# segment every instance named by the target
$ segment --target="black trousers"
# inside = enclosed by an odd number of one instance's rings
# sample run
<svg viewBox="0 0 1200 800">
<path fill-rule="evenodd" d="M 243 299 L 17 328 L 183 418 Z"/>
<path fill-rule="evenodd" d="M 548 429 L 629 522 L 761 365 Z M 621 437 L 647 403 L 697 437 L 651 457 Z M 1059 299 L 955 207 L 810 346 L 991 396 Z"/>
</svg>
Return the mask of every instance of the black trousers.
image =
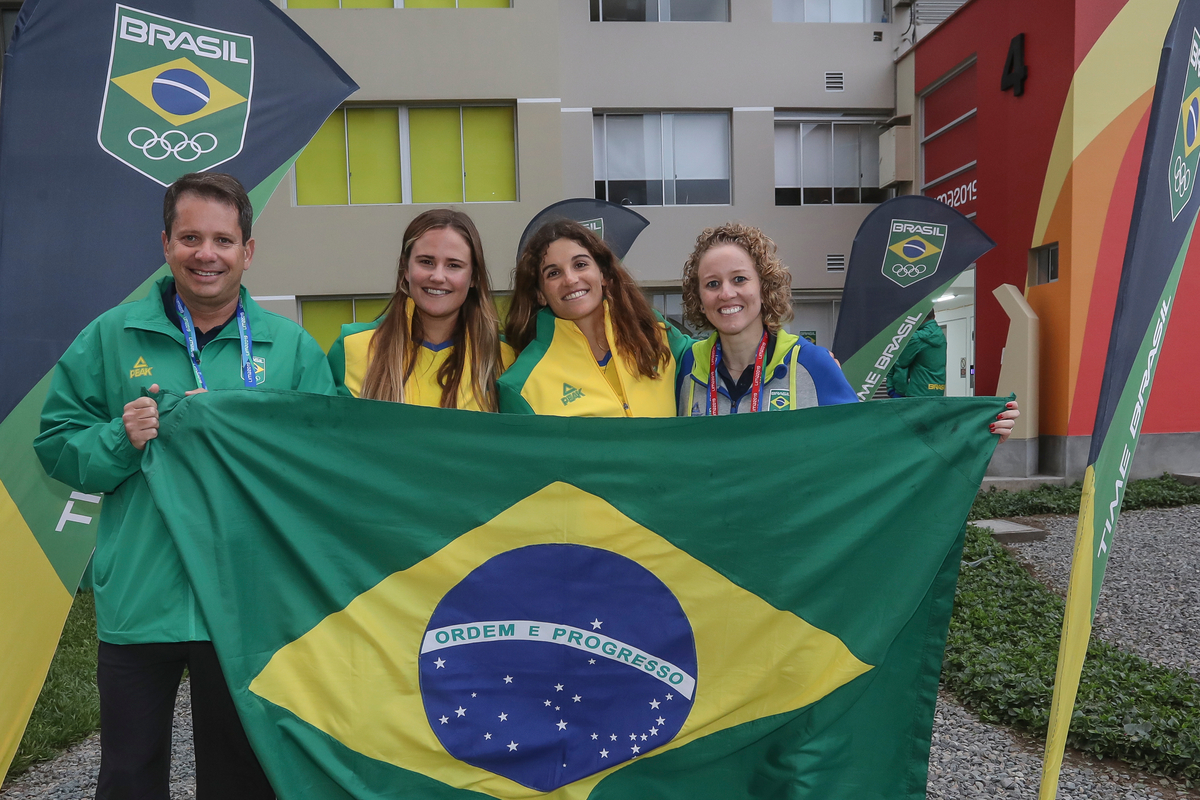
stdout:
<svg viewBox="0 0 1200 800">
<path fill-rule="evenodd" d="M 100 641 L 97 672 L 101 715 L 101 763 L 96 800 L 168 800 L 172 725 L 176 697 L 185 665 L 189 669 L 198 800 L 272 800 L 275 796 L 245 734 L 211 642 L 193 642 L 116 645 Z"/>
</svg>

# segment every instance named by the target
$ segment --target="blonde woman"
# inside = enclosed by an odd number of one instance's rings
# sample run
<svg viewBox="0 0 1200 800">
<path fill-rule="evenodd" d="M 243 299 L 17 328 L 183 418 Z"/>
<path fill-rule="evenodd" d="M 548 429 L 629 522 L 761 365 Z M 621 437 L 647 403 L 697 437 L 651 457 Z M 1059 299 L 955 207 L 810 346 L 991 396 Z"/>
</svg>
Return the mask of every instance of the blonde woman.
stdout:
<svg viewBox="0 0 1200 800">
<path fill-rule="evenodd" d="M 418 215 L 405 230 L 395 292 L 381 317 L 373 322 L 344 325 L 328 356 L 339 393 L 358 397 L 436 407 L 497 411 L 495 380 L 513 359 L 513 350 L 500 341 L 498 315 L 492 300 L 479 232 L 468 215 L 449 209 L 434 209 Z"/>
</svg>

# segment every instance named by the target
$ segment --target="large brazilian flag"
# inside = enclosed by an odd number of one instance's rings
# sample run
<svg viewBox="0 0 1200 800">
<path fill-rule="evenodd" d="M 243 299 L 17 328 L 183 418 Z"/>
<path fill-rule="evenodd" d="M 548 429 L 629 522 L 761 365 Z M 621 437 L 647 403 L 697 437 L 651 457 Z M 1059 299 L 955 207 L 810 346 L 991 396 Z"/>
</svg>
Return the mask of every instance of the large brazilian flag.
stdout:
<svg viewBox="0 0 1200 800">
<path fill-rule="evenodd" d="M 187 398 L 167 415 L 143 465 L 151 489 L 183 557 L 246 728 L 281 798 L 674 798 L 811 797 L 862 800 L 924 797 L 933 712 L 967 514 L 994 446 L 985 423 L 1003 409 L 1003 398 L 917 399 L 711 419 L 576 419 L 506 416 L 288 393 L 227 391 Z"/>
</svg>

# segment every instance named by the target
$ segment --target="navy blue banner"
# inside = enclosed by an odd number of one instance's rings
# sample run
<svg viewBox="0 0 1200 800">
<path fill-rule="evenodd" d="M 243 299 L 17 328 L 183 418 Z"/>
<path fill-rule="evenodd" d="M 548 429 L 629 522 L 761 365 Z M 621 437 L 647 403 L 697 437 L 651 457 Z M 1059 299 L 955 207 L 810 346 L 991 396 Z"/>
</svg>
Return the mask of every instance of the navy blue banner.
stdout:
<svg viewBox="0 0 1200 800">
<path fill-rule="evenodd" d="M 0 107 L 0 375 L 0 421 L 50 369 L 79 331 L 100 313 L 121 302 L 164 262 L 160 239 L 164 187 L 186 172 L 212 170 L 233 173 L 249 190 L 258 187 L 298 153 L 329 114 L 358 86 L 294 23 L 269 0 L 135 0 L 128 5 L 92 0 L 38 0 L 24 5 L 5 59 Z"/>
<path fill-rule="evenodd" d="M 570 219 L 579 222 L 594 232 L 608 244 L 618 258 L 624 259 L 637 237 L 649 224 L 648 220 L 630 208 L 606 201 L 589 198 L 572 198 L 554 203 L 535 215 L 522 234 L 518 247 L 517 258 L 519 258 L 529 238 L 546 223 L 561 219 Z"/>
</svg>

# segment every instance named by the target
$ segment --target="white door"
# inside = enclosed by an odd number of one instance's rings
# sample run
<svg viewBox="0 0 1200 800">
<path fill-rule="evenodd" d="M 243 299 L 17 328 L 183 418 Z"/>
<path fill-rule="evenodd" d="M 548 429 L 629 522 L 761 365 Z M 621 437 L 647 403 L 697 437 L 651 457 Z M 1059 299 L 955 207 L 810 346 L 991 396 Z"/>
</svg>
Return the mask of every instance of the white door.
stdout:
<svg viewBox="0 0 1200 800">
<path fill-rule="evenodd" d="M 956 319 L 948 319 L 941 325 L 947 341 L 946 396 L 972 396 L 970 377 L 971 357 L 969 319 L 961 317 Z"/>
</svg>

